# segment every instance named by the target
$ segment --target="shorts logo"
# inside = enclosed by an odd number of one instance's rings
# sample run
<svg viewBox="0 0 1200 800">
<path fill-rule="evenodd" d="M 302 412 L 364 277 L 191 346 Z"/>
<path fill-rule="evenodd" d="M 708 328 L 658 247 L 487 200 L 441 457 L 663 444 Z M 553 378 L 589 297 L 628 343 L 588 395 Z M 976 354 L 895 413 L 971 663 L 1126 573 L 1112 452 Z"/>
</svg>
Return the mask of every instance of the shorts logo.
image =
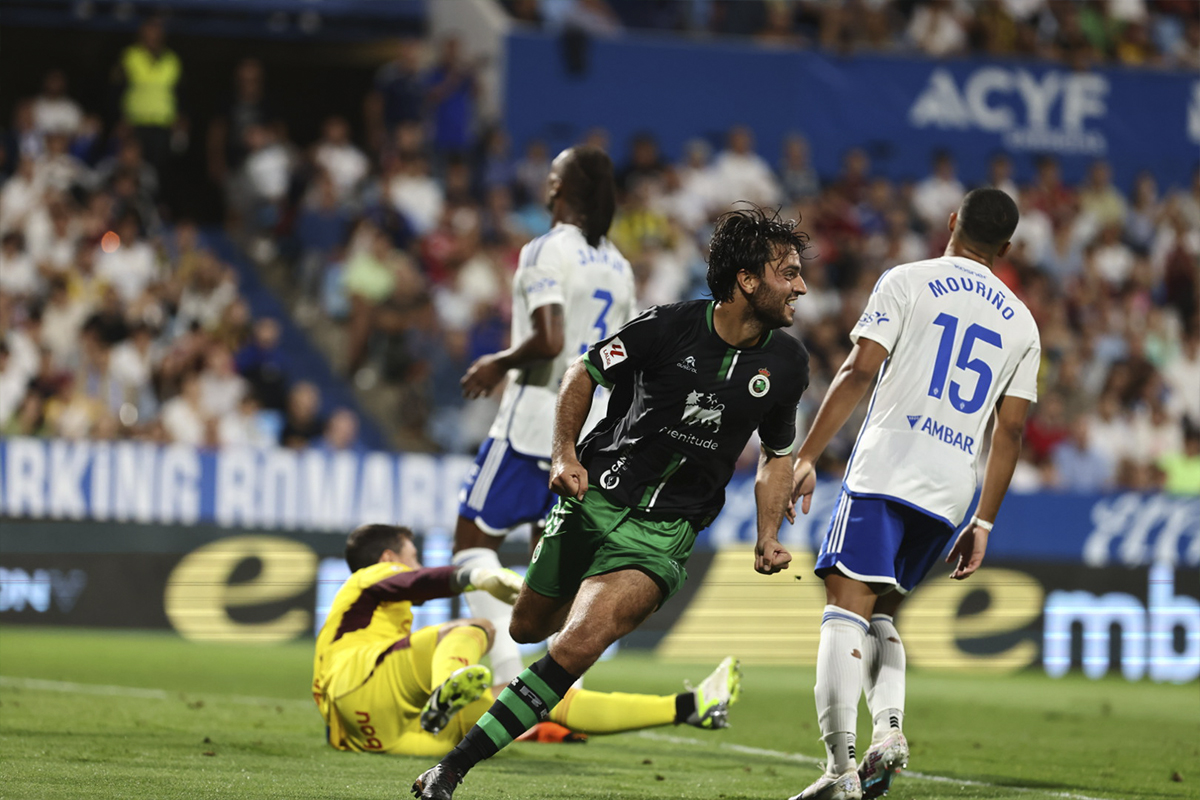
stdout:
<svg viewBox="0 0 1200 800">
<path fill-rule="evenodd" d="M 620 457 L 617 461 L 612 464 L 609 469 L 602 473 L 599 480 L 600 486 L 605 489 L 614 489 L 620 482 L 620 473 L 626 465 L 626 461 L 625 457 Z"/>
<path fill-rule="evenodd" d="M 599 349 L 604 368 L 607 369 L 626 360 L 628 356 L 624 345 L 619 337 L 615 337 L 606 345 Z"/>
<path fill-rule="evenodd" d="M 540 539 L 531 557 L 531 564 L 536 563 L 540 555 L 542 547 L 542 542 Z"/>
<path fill-rule="evenodd" d="M 696 374 L 696 369 L 695 358 L 692 356 L 687 356 L 686 358 L 676 364 L 677 367 Z"/>
<path fill-rule="evenodd" d="M 708 394 L 691 391 L 687 397 L 685 406 L 681 421 L 693 426 L 698 426 L 716 434 L 720 431 L 722 415 L 725 406 L 717 400 L 717 394 Z"/>
<path fill-rule="evenodd" d="M 769 372 L 765 370 L 760 370 L 758 374 L 754 375 L 751 379 L 748 385 L 749 392 L 753 397 L 760 398 L 766 395 L 770 388 Z"/>
</svg>

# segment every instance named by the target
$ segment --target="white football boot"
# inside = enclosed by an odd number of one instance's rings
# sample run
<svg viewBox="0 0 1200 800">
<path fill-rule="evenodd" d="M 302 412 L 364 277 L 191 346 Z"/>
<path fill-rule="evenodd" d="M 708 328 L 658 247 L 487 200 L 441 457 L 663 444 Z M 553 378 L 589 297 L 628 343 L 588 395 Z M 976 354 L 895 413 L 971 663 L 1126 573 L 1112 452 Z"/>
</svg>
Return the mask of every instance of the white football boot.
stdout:
<svg viewBox="0 0 1200 800">
<path fill-rule="evenodd" d="M 861 760 L 858 771 L 864 800 L 881 797 L 886 794 L 900 771 L 908 765 L 909 749 L 905 736 L 898 730 L 893 730 L 880 742 L 872 744 Z"/>
<path fill-rule="evenodd" d="M 816 781 L 797 795 L 793 796 L 788 800 L 861 800 L 863 796 L 858 773 L 854 770 L 849 770 L 839 775 L 824 774 Z"/>
</svg>

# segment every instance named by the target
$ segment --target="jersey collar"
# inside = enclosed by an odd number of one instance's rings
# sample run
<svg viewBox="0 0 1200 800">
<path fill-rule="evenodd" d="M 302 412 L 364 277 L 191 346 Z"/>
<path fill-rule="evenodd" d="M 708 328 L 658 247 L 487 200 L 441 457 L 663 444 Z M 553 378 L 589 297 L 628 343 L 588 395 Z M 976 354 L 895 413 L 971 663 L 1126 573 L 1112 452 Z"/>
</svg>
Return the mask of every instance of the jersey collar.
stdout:
<svg viewBox="0 0 1200 800">
<path fill-rule="evenodd" d="M 765 347 L 770 342 L 773 335 L 773 330 L 768 330 L 765 336 L 756 344 L 748 348 L 738 348 L 724 341 L 716 331 L 713 322 L 713 317 L 716 301 L 712 300 L 707 303 L 705 314 L 706 325 L 710 333 L 715 336 L 728 347 L 735 350 L 748 349 L 757 349 Z"/>
</svg>

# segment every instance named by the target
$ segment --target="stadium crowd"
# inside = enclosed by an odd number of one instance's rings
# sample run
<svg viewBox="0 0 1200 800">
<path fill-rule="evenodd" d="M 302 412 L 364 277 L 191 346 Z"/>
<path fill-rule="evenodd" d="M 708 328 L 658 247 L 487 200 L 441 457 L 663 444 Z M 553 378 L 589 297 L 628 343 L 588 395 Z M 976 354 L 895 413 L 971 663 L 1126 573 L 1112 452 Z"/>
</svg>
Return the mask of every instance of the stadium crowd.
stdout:
<svg viewBox="0 0 1200 800">
<path fill-rule="evenodd" d="M 485 435 L 494 407 L 462 400 L 458 381 L 473 359 L 507 344 L 511 280 L 521 246 L 550 228 L 542 189 L 553 154 L 542 141 L 511 143 L 503 129 L 477 124 L 478 76 L 451 39 L 426 54 L 429 42 L 405 41 L 375 76 L 358 139 L 349 120 L 330 116 L 316 142 L 293 143 L 283 120 L 272 117 L 270 81 L 252 58 L 237 66 L 230 112 L 209 125 L 208 173 L 225 191 L 228 225 L 259 261 L 285 264 L 297 287 L 296 319 L 344 329 L 341 363 L 349 380 L 375 373 L 404 390 L 399 420 L 439 451 L 471 453 Z M 163 146 L 162 134 L 123 118 L 108 132 L 70 96 L 61 73 L 51 73 L 40 96 L 20 102 L 5 141 L 8 173 L 0 190 L 0 322 L 7 333 L 0 351 L 0 427 L 5 435 L 149 439 L 212 446 L 230 443 L 357 448 L 357 417 L 345 408 L 325 416 L 316 386 L 289 381 L 281 366 L 278 321 L 252 318 L 233 270 L 214 255 L 197 225 L 171 217 L 161 201 L 161 165 L 148 155 Z M 1185 186 L 1166 189 L 1144 174 L 1128 194 L 1112 184 L 1108 164 L 1097 160 L 1082 185 L 1065 185 L 1053 157 L 1039 159 L 1034 181 L 1017 186 L 1011 157 L 1000 152 L 989 165 L 991 183 L 1016 197 L 1023 215 L 1011 252 L 996 271 L 1037 317 L 1044 347 L 1041 387 L 1014 490 L 1126 488 L 1200 492 L 1200 171 Z M 948 238 L 945 221 L 966 190 L 951 153 L 933 153 L 926 178 L 899 184 L 875 173 L 865 151 L 849 150 L 837 175 L 817 175 L 801 131 L 780 144 L 755 142 L 752 130 L 738 126 L 720 142 L 693 139 L 675 162 L 665 157 L 651 133 L 637 136 L 618 172 L 620 203 L 609 237 L 633 263 L 642 307 L 703 296 L 706 247 L 714 218 L 738 199 L 780 208 L 812 237 L 804 269 L 809 292 L 798 304 L 794 331 L 812 352 L 812 384 L 801 405 L 803 430 L 849 348 L 848 334 L 881 272 L 896 264 L 940 254 Z M 828 8 L 868 8 L 888 16 L 939 8 L 851 0 Z M 1005 0 L 985 7 L 1059 15 L 1061 4 Z M 826 469 L 838 473 L 854 442 L 842 437 L 831 449 Z M 1133 2 L 1109 3 L 1167 15 L 1177 4 Z M 815 4 L 764 4 L 801 19 Z M 580 2 L 570 6 L 610 15 L 624 5 Z M 587 141 L 608 147 L 607 132 L 594 129 Z M 737 4 L 713 3 L 713 13 L 729 14 Z"/>
<path fill-rule="evenodd" d="M 767 47 L 814 47 L 843 52 L 874 51 L 915 53 L 938 57 L 977 53 L 995 57 L 1039 58 L 1066 63 L 1081 69 L 1104 63 L 1138 67 L 1200 67 L 1200 23 L 1193 0 L 974 0 L 505 0 L 512 17 L 539 28 L 576 32 L 597 37 L 617 37 L 627 30 L 682 33 L 696 37 L 716 34 L 748 36 Z"/>
</svg>

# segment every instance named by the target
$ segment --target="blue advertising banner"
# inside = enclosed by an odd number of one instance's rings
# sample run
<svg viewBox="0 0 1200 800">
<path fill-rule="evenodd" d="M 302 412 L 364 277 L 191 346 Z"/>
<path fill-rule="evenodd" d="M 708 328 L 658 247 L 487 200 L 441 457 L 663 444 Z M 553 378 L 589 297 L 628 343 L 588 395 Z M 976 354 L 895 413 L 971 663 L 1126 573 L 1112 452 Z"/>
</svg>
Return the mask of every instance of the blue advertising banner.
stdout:
<svg viewBox="0 0 1200 800">
<path fill-rule="evenodd" d="M 654 133 L 668 156 L 677 159 L 686 140 L 702 136 L 719 145 L 729 127 L 745 123 L 756 132 L 759 152 L 773 162 L 786 135 L 802 132 L 811 144 L 815 169 L 825 178 L 835 175 L 848 148 L 865 147 L 876 171 L 895 180 L 920 179 L 929 173 L 931 152 L 944 147 L 957 155 L 959 177 L 970 183 L 984 180 L 989 157 L 1001 149 L 1013 155 L 1018 181 L 1030 178 L 1034 155 L 1045 153 L 1059 157 L 1067 181 L 1078 182 L 1093 159 L 1110 159 L 1118 185 L 1128 190 L 1137 172 L 1149 169 L 1163 187 L 1187 185 L 1200 157 L 1200 78 L 1190 73 L 1119 69 L 1079 71 L 1040 62 L 969 59 L 941 60 L 875 55 L 842 56 L 723 43 L 686 44 L 679 41 L 629 37 L 616 41 L 591 41 L 573 53 L 562 40 L 539 34 L 513 34 L 507 42 L 506 127 L 519 147 L 538 137 L 555 149 L 576 143 L 592 128 L 605 128 L 611 135 L 614 158 L 623 161 L 631 137 L 640 130 Z"/>
<path fill-rule="evenodd" d="M 471 459 L 410 454 L 231 449 L 216 451 L 134 442 L 97 442 L 12 438 L 0 441 L 0 516 L 12 518 L 103 521 L 190 525 L 261 530 L 345 532 L 360 523 L 386 521 L 408 525 L 419 532 L 445 533 L 454 529 L 460 484 L 471 466 Z M 1200 498 L 1133 493 L 1103 495 L 1042 493 L 1031 495 L 1011 494 L 1006 500 L 989 545 L 989 559 L 1134 567 L 1159 564 L 1200 567 Z M 752 543 L 757 535 L 752 473 L 738 473 L 729 484 L 724 511 L 698 538 L 698 550 L 720 549 Z M 813 510 L 782 530 L 781 541 L 800 550 L 815 551 L 823 538 L 837 494 L 837 483 L 825 481 L 814 495 Z"/>
</svg>

